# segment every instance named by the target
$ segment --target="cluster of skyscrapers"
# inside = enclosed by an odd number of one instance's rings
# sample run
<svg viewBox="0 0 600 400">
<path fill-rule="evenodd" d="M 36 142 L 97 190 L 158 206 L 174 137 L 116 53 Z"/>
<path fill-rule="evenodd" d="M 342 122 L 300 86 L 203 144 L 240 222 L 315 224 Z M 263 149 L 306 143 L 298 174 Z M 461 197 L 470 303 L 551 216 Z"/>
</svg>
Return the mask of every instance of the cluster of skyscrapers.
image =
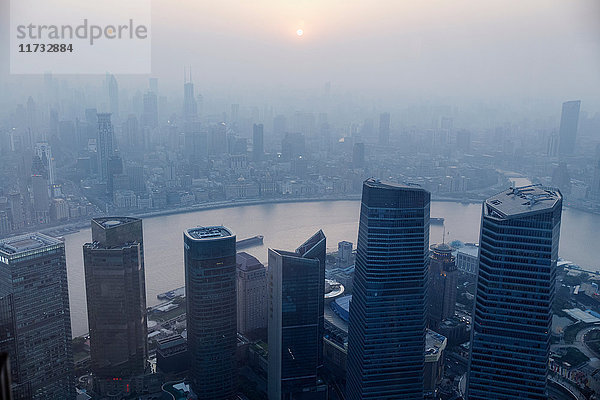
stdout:
<svg viewBox="0 0 600 400">
<path fill-rule="evenodd" d="M 320 230 L 293 251 L 268 249 L 268 271 L 250 254 L 236 252 L 236 235 L 224 226 L 188 228 L 183 234 L 187 313 L 187 340 L 190 386 L 199 399 L 234 399 L 236 394 L 238 332 L 249 335 L 268 326 L 268 399 L 327 399 L 327 386 L 322 382 L 326 237 Z M 363 186 L 352 300 L 350 306 L 347 359 L 347 399 L 424 399 L 425 344 L 427 327 L 436 328 L 442 320 L 454 316 L 457 272 L 450 246 L 443 244 L 429 247 L 430 193 L 417 185 L 388 183 L 369 178 Z M 563 196 L 556 190 L 535 185 L 509 189 L 486 200 L 482 209 L 479 266 L 466 394 L 469 399 L 547 398 L 548 356 Z M 64 244 L 59 240 L 37 233 L 0 240 L 0 349 L 12 355 L 13 394 L 19 399 L 69 399 L 74 397 L 73 360 Z M 93 218 L 91 242 L 83 246 L 94 390 L 105 396 L 123 396 L 143 390 L 149 384 L 146 300 L 142 221 L 136 217 Z"/>
</svg>

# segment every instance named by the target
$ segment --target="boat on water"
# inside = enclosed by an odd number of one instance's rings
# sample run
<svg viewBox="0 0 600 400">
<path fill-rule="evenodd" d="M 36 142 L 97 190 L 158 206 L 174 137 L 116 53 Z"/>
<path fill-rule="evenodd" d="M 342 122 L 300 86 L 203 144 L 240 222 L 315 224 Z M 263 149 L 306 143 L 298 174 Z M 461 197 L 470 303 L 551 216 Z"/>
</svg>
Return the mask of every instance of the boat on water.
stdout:
<svg viewBox="0 0 600 400">
<path fill-rule="evenodd" d="M 260 235 L 257 235 L 252 237 L 236 241 L 236 248 L 237 250 L 258 245 L 262 245 L 263 243 L 264 236 Z"/>
<path fill-rule="evenodd" d="M 443 219 L 445 218 L 430 218 L 430 224 L 435 225 L 443 225 L 445 220 Z"/>
</svg>

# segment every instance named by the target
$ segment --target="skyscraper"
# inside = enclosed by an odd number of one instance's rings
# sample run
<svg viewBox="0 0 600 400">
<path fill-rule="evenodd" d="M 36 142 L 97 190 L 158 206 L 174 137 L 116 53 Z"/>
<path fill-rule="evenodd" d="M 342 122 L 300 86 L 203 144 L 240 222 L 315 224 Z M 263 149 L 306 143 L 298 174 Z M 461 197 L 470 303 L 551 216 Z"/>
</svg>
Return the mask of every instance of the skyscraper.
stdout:
<svg viewBox="0 0 600 400">
<path fill-rule="evenodd" d="M 390 134 L 390 115 L 388 112 L 380 114 L 379 129 L 379 145 L 385 145 L 389 144 Z"/>
<path fill-rule="evenodd" d="M 144 127 L 150 128 L 154 128 L 158 127 L 158 101 L 156 93 L 148 91 L 143 97 L 143 111 L 141 119 L 142 125 Z"/>
<path fill-rule="evenodd" d="M 269 302 L 268 347 L 268 395 L 270 400 L 291 399 L 318 399 L 321 393 L 317 384 L 317 373 L 322 364 L 323 342 L 324 283 L 326 247 L 326 239 L 322 231 L 318 231 L 294 252 L 269 249 Z"/>
<path fill-rule="evenodd" d="M 84 244 L 83 248 L 91 358 L 91 368 L 95 378 L 95 385 L 100 393 L 106 394 L 106 381 L 112 382 L 114 378 L 125 379 L 144 373 L 148 356 L 145 278 L 142 220 L 137 218 L 123 217 L 106 217 L 91 219 L 92 242 Z"/>
<path fill-rule="evenodd" d="M 456 305 L 457 283 L 457 275 L 458 273 L 455 258 L 452 253 L 453 249 L 446 244 L 432 245 L 429 263 L 429 328 L 434 330 L 438 328 L 440 324 L 443 320 L 454 316 Z"/>
<path fill-rule="evenodd" d="M 34 233 L 0 240 L 0 351 L 8 352 L 11 358 L 14 399 L 27 399 L 54 400 L 73 399 L 75 395 L 73 370 L 72 339 L 64 242 L 39 233 Z"/>
<path fill-rule="evenodd" d="M 184 70 L 184 90 L 183 113 L 184 121 L 187 123 L 192 122 L 196 120 L 198 116 L 198 109 L 196 100 L 194 96 L 194 86 L 191 75 L 191 69 L 189 75 L 189 82 Z"/>
<path fill-rule="evenodd" d="M 229 400 L 235 395 L 236 365 L 235 355 L 237 342 L 236 293 L 236 236 L 228 229 L 222 226 L 190 228 L 184 232 L 184 248 L 186 288 L 188 347 L 190 362 L 189 376 L 192 388 L 200 400 Z"/>
<path fill-rule="evenodd" d="M 252 153 L 253 157 L 253 161 L 258 162 L 262 160 L 264 153 L 264 141 L 263 128 L 263 124 L 253 124 L 253 151 Z"/>
<path fill-rule="evenodd" d="M 417 185 L 385 183 L 369 178 L 363 185 L 352 301 L 350 305 L 347 376 L 347 398 L 351 400 L 386 399 L 423 399 L 423 384 L 429 237 L 430 193 Z"/>
<path fill-rule="evenodd" d="M 480 237 L 480 253 L 467 387 L 468 400 L 485 399 L 513 399 L 518 398 L 547 399 L 547 380 L 552 316 L 562 205 L 562 197 L 559 191 L 534 185 L 517 188 L 511 188 L 487 199 L 483 204 Z"/>
<path fill-rule="evenodd" d="M 108 95 L 109 105 L 109 112 L 118 119 L 119 111 L 119 101 L 118 84 L 115 76 L 111 74 L 106 74 L 106 82 Z"/>
<path fill-rule="evenodd" d="M 110 157 L 113 155 L 113 134 L 114 136 L 113 127 L 111 121 L 111 113 L 101 113 L 97 115 L 98 126 L 97 137 L 97 149 L 98 169 L 99 175 L 102 181 L 107 182 L 109 173 L 108 166 Z"/>
<path fill-rule="evenodd" d="M 353 145 L 353 149 L 352 164 L 353 168 L 363 168 L 365 163 L 365 147 L 364 143 L 356 143 Z"/>
<path fill-rule="evenodd" d="M 576 137 L 578 125 L 581 100 L 563 102 L 561 117 L 559 135 L 559 146 L 558 150 L 560 156 L 570 155 L 574 153 L 576 141 Z"/>
<path fill-rule="evenodd" d="M 260 329 L 263 335 L 267 327 L 267 279 L 266 268 L 253 256 L 245 252 L 239 252 L 236 257 L 237 261 L 237 326 L 238 332 L 244 335 L 256 335 Z"/>
</svg>

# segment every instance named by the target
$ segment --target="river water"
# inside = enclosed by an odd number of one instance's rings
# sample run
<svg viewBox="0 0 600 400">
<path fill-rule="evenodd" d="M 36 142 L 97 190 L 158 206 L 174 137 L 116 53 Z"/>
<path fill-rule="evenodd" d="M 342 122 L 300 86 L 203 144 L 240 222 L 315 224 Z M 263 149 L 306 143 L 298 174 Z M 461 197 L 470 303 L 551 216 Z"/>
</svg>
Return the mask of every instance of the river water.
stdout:
<svg viewBox="0 0 600 400">
<path fill-rule="evenodd" d="M 271 247 L 284 250 L 293 250 L 320 228 L 326 234 L 328 251 L 336 250 L 338 241 L 347 240 L 356 244 L 360 201 L 319 201 L 312 202 L 251 205 L 147 218 L 143 222 L 146 276 L 147 306 L 159 303 L 156 295 L 184 285 L 183 252 L 183 230 L 200 225 L 225 225 L 236 233 L 238 240 L 256 235 L 264 235 L 264 245 L 243 249 L 263 262 L 267 261 L 267 249 Z M 560 256 L 576 263 L 587 269 L 600 270 L 600 265 L 594 245 L 600 233 L 600 216 L 566 208 L 563 212 L 560 247 Z M 90 228 L 65 237 L 73 336 L 78 336 L 88 332 L 82 249 L 82 245 L 91 240 Z M 431 217 L 445 217 L 446 241 L 459 240 L 466 242 L 478 242 L 481 205 L 434 201 L 431 205 Z M 431 225 L 430 243 L 442 242 L 443 229 L 441 225 Z"/>
</svg>

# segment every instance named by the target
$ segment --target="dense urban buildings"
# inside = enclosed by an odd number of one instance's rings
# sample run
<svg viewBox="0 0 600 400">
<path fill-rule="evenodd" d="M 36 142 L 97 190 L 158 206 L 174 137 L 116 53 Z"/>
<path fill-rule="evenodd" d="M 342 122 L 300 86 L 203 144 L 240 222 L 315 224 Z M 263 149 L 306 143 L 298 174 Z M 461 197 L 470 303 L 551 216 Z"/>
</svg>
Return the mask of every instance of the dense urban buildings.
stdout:
<svg viewBox="0 0 600 400">
<path fill-rule="evenodd" d="M 388 112 L 380 114 L 379 125 L 379 144 L 384 146 L 389 144 L 390 140 L 390 115 Z"/>
<path fill-rule="evenodd" d="M 74 398 L 75 393 L 73 369 L 73 357 L 71 343 L 71 326 L 64 242 L 39 233 L 33 233 L 0 240 L 0 352 L 9 352 L 12 376 L 14 400 L 61 400 Z"/>
<path fill-rule="evenodd" d="M 458 273 L 452 247 L 444 243 L 432 246 L 429 261 L 429 307 L 428 324 L 430 329 L 437 330 L 443 320 L 454 316 L 456 305 L 457 283 Z"/>
<path fill-rule="evenodd" d="M 563 103 L 560 123 L 559 138 L 559 144 L 558 151 L 561 156 L 567 156 L 572 155 L 575 151 L 577 132 L 578 128 L 579 116 L 581 101 L 577 100 L 578 101 L 568 101 Z"/>
<path fill-rule="evenodd" d="M 383 399 L 422 399 L 424 392 L 423 375 L 427 303 L 430 201 L 430 193 L 417 185 L 407 184 L 384 183 L 375 179 L 369 179 L 364 182 L 360 213 L 358 241 L 348 335 L 348 367 L 346 397 L 351 400 Z"/>
<path fill-rule="evenodd" d="M 262 161 L 264 154 L 264 128 L 263 124 L 253 124 L 253 147 L 252 154 L 254 162 L 258 162 Z"/>
<path fill-rule="evenodd" d="M 188 376 L 193 390 L 200 400 L 223 400 L 232 399 L 235 394 L 237 372 L 235 355 L 237 340 L 236 275 L 236 236 L 228 229 L 222 226 L 190 228 L 184 232 L 184 252 L 187 316 L 187 338 L 190 363 Z"/>
<path fill-rule="evenodd" d="M 236 279 L 237 301 L 237 328 L 239 333 L 250 336 L 265 335 L 267 327 L 267 271 L 263 264 L 258 261 L 255 257 L 245 252 L 239 252 L 237 255 L 237 274 Z"/>
<path fill-rule="evenodd" d="M 146 297 L 142 219 L 126 217 L 105 217 L 91 219 L 92 241 L 83 246 L 91 361 L 91 369 L 94 375 L 94 386 L 96 391 L 103 395 L 114 395 L 129 393 L 127 382 L 130 378 L 145 374 L 148 355 Z"/>
<path fill-rule="evenodd" d="M 323 337 L 324 321 L 323 317 L 326 238 L 320 230 L 293 252 L 280 250 L 269 249 L 269 268 L 268 272 L 269 286 L 268 345 L 268 396 L 270 400 L 311 400 L 326 399 L 326 388 L 319 381 L 318 372 L 322 365 L 323 351 Z"/>
<path fill-rule="evenodd" d="M 509 189 L 487 199 L 483 205 L 481 221 L 480 252 L 467 387 L 468 400 L 527 398 L 532 399 L 547 399 L 548 361 L 555 289 L 562 206 L 562 194 L 554 189 L 531 185 Z"/>
</svg>

